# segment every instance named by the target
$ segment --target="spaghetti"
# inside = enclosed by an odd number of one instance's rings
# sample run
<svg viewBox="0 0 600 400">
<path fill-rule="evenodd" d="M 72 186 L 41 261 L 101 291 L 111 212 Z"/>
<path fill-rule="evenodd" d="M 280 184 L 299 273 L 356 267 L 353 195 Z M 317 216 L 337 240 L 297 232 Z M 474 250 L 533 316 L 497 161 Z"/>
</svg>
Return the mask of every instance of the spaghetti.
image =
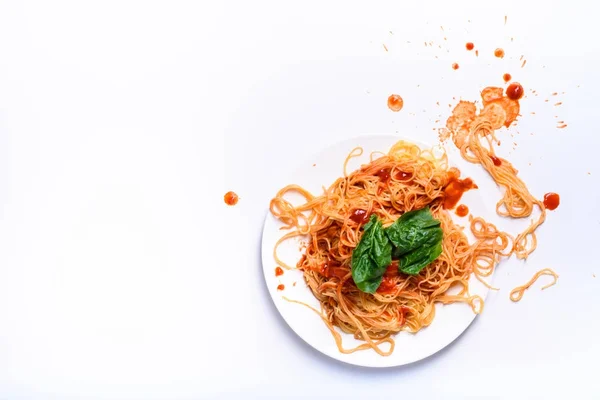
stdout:
<svg viewBox="0 0 600 400">
<path fill-rule="evenodd" d="M 542 291 L 543 290 L 557 283 L 558 276 L 552 269 L 546 268 L 539 271 L 533 276 L 531 280 L 526 283 L 525 285 L 519 286 L 513 289 L 510 293 L 510 299 L 514 302 L 520 301 L 524 294 L 526 290 L 532 286 L 537 280 L 537 279 L 543 275 L 549 275 L 553 277 L 553 282 L 542 287 Z"/>
<path fill-rule="evenodd" d="M 456 168 L 449 168 L 446 155 L 437 156 L 431 151 L 406 142 L 398 142 L 384 155 L 346 176 L 338 178 L 321 196 L 314 196 L 297 185 L 290 185 L 280 190 L 271 202 L 270 210 L 291 232 L 283 236 L 277 243 L 273 253 L 277 263 L 284 268 L 292 268 L 277 257 L 277 245 L 293 236 L 308 235 L 306 251 L 296 267 L 302 271 L 308 286 L 321 305 L 321 316 L 335 337 L 339 349 L 343 354 L 369 348 L 384 356 L 393 352 L 393 334 L 403 330 L 414 333 L 431 324 L 435 316 L 435 303 L 449 304 L 459 302 L 467 303 L 477 314 L 483 310 L 483 299 L 469 294 L 469 277 L 473 272 L 479 277 L 489 276 L 502 256 L 510 252 L 511 238 L 480 218 L 471 219 L 471 227 L 476 239 L 474 244 L 469 243 L 461 227 L 455 224 L 442 205 L 458 186 L 468 187 Z M 352 279 L 351 268 L 351 256 L 361 237 L 361 228 L 371 214 L 376 214 L 386 228 L 405 212 L 429 206 L 434 218 L 440 221 L 443 232 L 443 253 L 417 276 L 399 274 L 397 261 L 393 261 L 385 273 L 381 284 L 375 294 L 364 293 L 357 288 Z M 354 349 L 344 349 L 334 325 L 366 343 Z M 293 192 L 302 196 L 306 202 L 294 208 L 284 197 Z M 362 154 L 362 149 L 354 149 L 346 161 L 351 157 Z M 391 344 L 388 350 L 380 348 L 383 343 Z"/>
</svg>

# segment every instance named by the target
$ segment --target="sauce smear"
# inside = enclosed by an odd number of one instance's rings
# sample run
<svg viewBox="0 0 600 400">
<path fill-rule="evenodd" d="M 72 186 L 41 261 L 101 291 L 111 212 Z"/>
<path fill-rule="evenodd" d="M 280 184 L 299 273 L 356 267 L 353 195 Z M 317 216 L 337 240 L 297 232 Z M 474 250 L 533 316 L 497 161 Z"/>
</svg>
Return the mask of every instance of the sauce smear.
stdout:
<svg viewBox="0 0 600 400">
<path fill-rule="evenodd" d="M 462 197 L 463 193 L 471 189 L 476 189 L 478 188 L 471 178 L 459 179 L 458 174 L 454 174 L 450 176 L 450 181 L 444 189 L 443 209 L 451 209 L 455 207 Z"/>
<path fill-rule="evenodd" d="M 503 76 L 503 79 L 505 83 L 508 83 L 512 78 L 512 77 L 509 73 L 505 73 Z"/>
<path fill-rule="evenodd" d="M 466 205 L 462 204 L 458 206 L 456 210 L 456 215 L 460 216 L 458 217 L 463 217 L 467 216 L 469 212 L 469 208 Z"/>
<path fill-rule="evenodd" d="M 474 49 L 474 44 L 472 42 L 468 42 L 467 44 L 466 42 L 466 48 L 469 52 L 470 51 Z"/>
<path fill-rule="evenodd" d="M 233 206 L 237 204 L 239 198 L 237 194 L 231 191 L 228 191 L 224 196 L 224 200 L 225 204 L 230 205 L 228 206 Z"/>
<path fill-rule="evenodd" d="M 504 50 L 500 48 L 496 48 L 494 52 L 495 57 L 499 58 L 503 58 L 505 54 Z"/>
<path fill-rule="evenodd" d="M 277 287 L 277 290 L 282 291 L 286 288 L 285 287 L 283 284 L 279 284 Z"/>
<path fill-rule="evenodd" d="M 546 209 L 550 210 L 554 210 L 559 206 L 560 202 L 560 196 L 556 193 L 549 192 L 551 193 L 545 193 L 543 202 Z"/>
<path fill-rule="evenodd" d="M 521 84 L 517 82 L 513 82 L 507 87 L 506 91 L 506 95 L 509 99 L 514 100 L 518 100 L 523 96 L 524 92 L 524 90 Z"/>
<path fill-rule="evenodd" d="M 493 162 L 495 166 L 501 166 L 502 164 L 502 160 L 497 157 L 493 155 L 490 155 L 490 157 Z"/>
<path fill-rule="evenodd" d="M 369 218 L 369 215 L 368 215 L 366 210 L 362 209 L 356 209 L 350 214 L 350 219 L 358 224 L 363 224 L 367 222 Z"/>
<path fill-rule="evenodd" d="M 275 270 L 275 276 L 279 276 L 283 275 L 284 272 L 282 268 L 280 267 L 276 267 Z"/>
<path fill-rule="evenodd" d="M 393 94 L 388 97 L 388 103 L 387 101 L 388 106 L 392 111 L 396 112 L 400 111 L 403 107 L 403 100 L 401 96 L 394 94 Z"/>
<path fill-rule="evenodd" d="M 377 293 L 382 294 L 390 294 L 394 292 L 396 288 L 396 284 L 393 279 L 390 278 L 386 276 L 384 276 L 380 285 L 376 291 Z"/>
</svg>

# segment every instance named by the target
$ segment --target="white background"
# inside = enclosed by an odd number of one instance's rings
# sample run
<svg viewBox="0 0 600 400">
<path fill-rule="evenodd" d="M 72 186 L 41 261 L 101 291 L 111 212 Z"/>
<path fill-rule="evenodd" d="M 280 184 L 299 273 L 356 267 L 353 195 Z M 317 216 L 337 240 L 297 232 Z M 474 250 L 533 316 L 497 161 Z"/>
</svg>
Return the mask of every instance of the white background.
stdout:
<svg viewBox="0 0 600 400">
<path fill-rule="evenodd" d="M 356 6 L 347 2 L 240 2 L 209 5 L 201 2 L 58 2 L 1 1 L 0 10 L 0 399 L 69 398 L 122 399 L 337 397 L 352 398 L 502 396 L 521 397 L 600 393 L 597 375 L 600 287 L 600 268 L 596 257 L 600 233 L 598 137 L 599 47 L 596 15 L 586 2 L 431 2 L 425 5 L 399 1 Z M 454 96 L 474 100 L 483 86 L 499 84 L 506 71 L 527 88 L 519 124 L 501 138 L 500 154 L 513 162 L 535 196 L 558 191 L 563 202 L 540 229 L 538 249 L 525 264 L 512 260 L 501 265 L 494 283 L 503 289 L 489 298 L 484 312 L 454 344 L 429 359 L 402 368 L 373 370 L 348 366 L 319 355 L 293 333 L 277 313 L 267 293 L 260 262 L 260 235 L 269 200 L 291 172 L 314 152 L 337 141 L 366 133 L 397 133 L 432 142 Z M 560 274 L 559 285 L 540 292 L 541 281 L 516 305 L 508 299 L 509 289 L 528 280 L 538 268 L 552 267 Z M 402 94 L 406 107 L 398 114 L 387 110 L 386 99 L 390 93 Z M 241 197 L 237 207 L 224 206 L 223 193 L 234 189 Z M 481 52 L 478 58 L 463 48 L 471 40 Z M 497 46 L 507 50 L 503 61 L 491 56 Z M 484 194 L 493 205 L 500 193 L 487 189 Z M 564 120 L 569 127 L 556 130 L 557 120 Z"/>
</svg>

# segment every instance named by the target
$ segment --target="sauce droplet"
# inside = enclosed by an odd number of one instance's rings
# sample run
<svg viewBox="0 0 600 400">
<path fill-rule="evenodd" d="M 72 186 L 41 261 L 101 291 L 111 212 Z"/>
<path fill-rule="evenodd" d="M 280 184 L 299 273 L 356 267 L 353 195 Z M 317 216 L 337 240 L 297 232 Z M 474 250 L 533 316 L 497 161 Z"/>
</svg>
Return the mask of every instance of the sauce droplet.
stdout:
<svg viewBox="0 0 600 400">
<path fill-rule="evenodd" d="M 224 196 L 224 200 L 225 204 L 230 205 L 228 206 L 233 206 L 237 204 L 239 198 L 237 194 L 231 191 L 228 191 Z"/>
<path fill-rule="evenodd" d="M 369 215 L 368 215 L 366 210 L 362 209 L 356 209 L 350 214 L 350 219 L 358 224 L 363 224 L 367 222 L 369 218 Z"/>
<path fill-rule="evenodd" d="M 413 175 L 412 172 L 407 172 L 399 170 L 395 172 L 394 177 L 397 180 L 402 181 L 406 181 L 412 178 Z"/>
<path fill-rule="evenodd" d="M 494 165 L 499 167 L 500 166 L 502 165 L 502 160 L 497 157 L 493 155 L 490 155 L 490 159 L 493 161 Z"/>
<path fill-rule="evenodd" d="M 495 57 L 499 58 L 503 58 L 505 54 L 504 50 L 500 48 L 496 48 L 494 52 Z"/>
<path fill-rule="evenodd" d="M 545 193 L 543 202 L 546 209 L 550 210 L 554 210 L 559 206 L 560 202 L 560 196 L 556 193 L 549 192 L 551 193 Z"/>
<path fill-rule="evenodd" d="M 392 111 L 396 112 L 400 111 L 403 107 L 403 100 L 401 96 L 394 94 L 393 94 L 388 97 L 388 103 L 387 101 L 388 106 Z"/>
<path fill-rule="evenodd" d="M 459 69 L 459 65 L 457 63 L 453 63 L 452 65 L 452 69 L 456 70 Z"/>
<path fill-rule="evenodd" d="M 458 217 L 463 217 L 467 216 L 469 212 L 469 208 L 466 205 L 462 204 L 458 206 L 456 210 L 456 215 L 460 216 Z"/>
<path fill-rule="evenodd" d="M 506 91 L 506 95 L 509 99 L 514 100 L 518 100 L 523 96 L 524 92 L 524 90 L 521 84 L 517 82 L 513 82 L 507 87 Z"/>
<path fill-rule="evenodd" d="M 467 44 L 466 42 L 466 48 L 469 52 L 470 51 L 474 49 L 474 44 L 472 42 L 468 42 Z"/>
<path fill-rule="evenodd" d="M 377 176 L 383 181 L 388 181 L 390 178 L 390 168 L 382 168 L 376 173 L 374 174 Z"/>
<path fill-rule="evenodd" d="M 509 73 L 505 73 L 503 76 L 503 78 L 504 82 L 508 83 L 512 78 L 512 77 Z"/>
<path fill-rule="evenodd" d="M 283 284 L 279 284 L 277 287 L 277 290 L 282 291 L 286 288 L 285 287 Z"/>
<path fill-rule="evenodd" d="M 282 268 L 280 267 L 276 267 L 275 270 L 275 274 L 276 276 L 280 276 L 283 275 L 284 272 Z"/>
</svg>

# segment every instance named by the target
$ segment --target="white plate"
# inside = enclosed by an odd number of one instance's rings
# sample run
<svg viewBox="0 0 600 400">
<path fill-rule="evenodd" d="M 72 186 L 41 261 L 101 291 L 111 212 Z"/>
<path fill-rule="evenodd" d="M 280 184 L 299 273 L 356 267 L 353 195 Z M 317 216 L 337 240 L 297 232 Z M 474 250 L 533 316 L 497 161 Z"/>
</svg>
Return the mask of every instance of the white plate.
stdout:
<svg viewBox="0 0 600 400">
<path fill-rule="evenodd" d="M 447 305 L 436 304 L 436 316 L 431 325 L 415 334 L 401 332 L 394 337 L 396 344 L 394 352 L 388 357 L 381 356 L 371 349 L 348 354 L 340 353 L 330 332 L 319 316 L 307 307 L 284 300 L 282 296 L 301 301 L 320 309 L 319 303 L 306 285 L 301 272 L 297 270 L 287 271 L 280 277 L 275 276 L 276 264 L 273 257 L 273 249 L 276 242 L 286 231 L 279 230 L 283 225 L 268 212 L 264 227 L 262 242 L 262 256 L 263 268 L 267 286 L 277 308 L 290 327 L 305 341 L 319 351 L 335 359 L 352 364 L 371 367 L 386 367 L 403 365 L 423 359 L 439 351 L 454 341 L 471 323 L 476 316 L 469 305 L 462 303 Z M 362 164 L 369 162 L 369 154 L 374 151 L 387 152 L 391 146 L 399 140 L 406 140 L 417 144 L 424 149 L 432 147 L 417 141 L 396 136 L 382 135 L 358 137 L 341 142 L 321 152 L 308 161 L 287 182 L 298 184 L 309 190 L 314 194 L 321 194 L 323 187 L 328 187 L 334 180 L 343 175 L 343 162 L 351 150 L 360 145 L 364 150 L 363 156 L 350 160 L 348 167 L 348 172 L 355 170 Z M 300 240 L 290 239 L 279 246 L 278 256 L 289 265 L 295 266 L 301 255 Z M 472 190 L 464 194 L 461 203 L 467 204 L 474 215 L 486 215 L 486 209 L 478 190 Z M 455 150 L 447 146 L 451 165 L 460 167 L 463 177 L 468 175 L 469 164 L 463 163 Z M 480 295 L 484 300 L 489 290 L 472 275 L 470 282 L 470 293 Z M 342 333 L 344 348 L 350 348 L 362 343 L 354 339 L 352 335 Z M 455 217 L 455 221 L 466 227 L 465 232 L 472 241 L 468 227 L 468 219 Z M 284 284 L 285 289 L 280 292 L 277 288 L 279 284 Z M 288 197 L 294 204 L 294 197 Z"/>
</svg>

